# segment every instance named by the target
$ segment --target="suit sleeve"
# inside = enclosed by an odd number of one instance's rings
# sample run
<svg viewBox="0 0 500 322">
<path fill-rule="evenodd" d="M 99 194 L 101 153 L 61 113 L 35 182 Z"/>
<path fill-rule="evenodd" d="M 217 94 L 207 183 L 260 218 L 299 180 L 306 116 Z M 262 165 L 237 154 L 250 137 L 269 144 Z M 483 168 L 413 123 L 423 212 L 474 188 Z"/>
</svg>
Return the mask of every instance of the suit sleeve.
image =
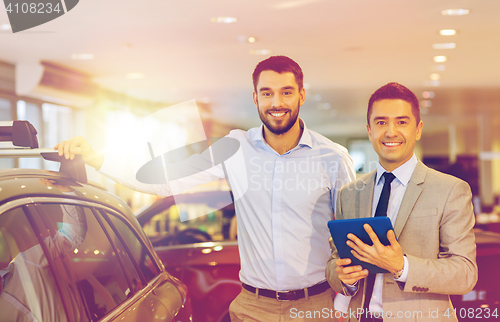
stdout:
<svg viewBox="0 0 500 322">
<path fill-rule="evenodd" d="M 469 185 L 462 181 L 458 181 L 449 191 L 443 210 L 439 224 L 439 249 L 437 258 L 420 258 L 411 254 L 407 254 L 409 265 L 408 277 L 404 288 L 404 292 L 419 292 L 443 294 L 465 294 L 471 291 L 477 282 L 478 274 L 476 262 L 476 247 L 473 227 L 475 222 L 471 200 L 472 196 Z"/>
<path fill-rule="evenodd" d="M 332 244 L 332 253 L 327 263 L 326 269 L 325 273 L 327 281 L 335 292 L 342 294 L 346 296 L 351 296 L 355 295 L 359 289 L 359 283 L 357 289 L 355 293 L 351 295 L 349 295 L 347 291 L 338 276 L 336 270 L 337 266 L 336 265 L 336 261 L 339 257 L 337 250 L 333 242 Z M 340 190 L 336 203 L 335 219 L 343 219 L 342 206 L 342 190 Z"/>
</svg>

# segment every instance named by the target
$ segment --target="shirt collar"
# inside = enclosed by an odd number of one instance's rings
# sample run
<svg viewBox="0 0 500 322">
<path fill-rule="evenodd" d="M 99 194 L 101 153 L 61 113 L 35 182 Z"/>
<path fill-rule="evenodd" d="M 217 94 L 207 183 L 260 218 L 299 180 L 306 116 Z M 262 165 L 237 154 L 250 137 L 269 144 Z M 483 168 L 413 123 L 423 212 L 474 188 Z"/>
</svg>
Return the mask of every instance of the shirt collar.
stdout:
<svg viewBox="0 0 500 322">
<path fill-rule="evenodd" d="M 403 164 L 394 170 L 392 172 L 398 181 L 402 183 L 405 187 L 407 185 L 414 171 L 417 164 L 417 159 L 415 153 L 411 158 Z M 377 168 L 376 182 L 378 185 L 383 174 L 386 171 L 381 165 L 379 161 Z"/>
<path fill-rule="evenodd" d="M 311 135 L 302 119 L 299 118 L 299 124 L 302 129 L 303 129 L 302 134 L 302 135 L 299 141 L 298 146 L 307 146 L 311 148 L 312 148 L 312 142 Z M 260 141 L 267 144 L 264 139 L 263 134 L 264 128 L 264 124 L 262 124 L 259 128 L 259 130 L 254 133 L 251 139 L 253 141 Z"/>
</svg>

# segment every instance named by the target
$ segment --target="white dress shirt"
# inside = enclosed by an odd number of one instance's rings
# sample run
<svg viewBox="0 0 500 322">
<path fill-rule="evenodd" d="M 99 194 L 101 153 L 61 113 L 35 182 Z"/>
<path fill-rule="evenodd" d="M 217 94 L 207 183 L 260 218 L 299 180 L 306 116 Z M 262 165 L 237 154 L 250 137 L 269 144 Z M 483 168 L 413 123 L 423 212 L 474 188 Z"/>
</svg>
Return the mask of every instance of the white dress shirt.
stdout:
<svg viewBox="0 0 500 322">
<path fill-rule="evenodd" d="M 355 174 L 352 161 L 345 148 L 306 128 L 305 124 L 300 120 L 303 133 L 297 146 L 280 156 L 263 138 L 263 126 L 246 131 L 234 130 L 226 137 L 238 140 L 240 145 L 237 153 L 225 162 L 228 182 L 234 194 L 239 248 L 241 263 L 240 278 L 242 282 L 258 288 L 277 290 L 286 290 L 301 289 L 325 281 L 325 267 L 331 253 L 328 241 L 330 234 L 326 223 L 333 219 L 337 193 L 340 188 L 355 178 Z M 112 179 L 133 189 L 166 196 L 184 189 L 219 178 L 224 178 L 224 170 L 218 165 L 208 171 L 161 185 L 146 185 L 135 181 L 136 169 L 123 165 L 129 159 L 106 156 L 100 172 Z M 202 157 L 194 155 L 188 159 Z"/>
<path fill-rule="evenodd" d="M 408 184 L 417 164 L 417 159 L 414 154 L 409 160 L 391 172 L 396 177 L 391 184 L 391 191 L 388 205 L 387 214 L 393 226 L 394 226 L 400 206 Z M 383 312 L 382 303 L 383 274 L 379 273 L 376 277 L 372 295 L 369 306 L 369 311 L 373 313 L 377 313 Z M 382 175 L 386 171 L 379 163 L 377 167 L 377 172 L 374 190 L 372 209 L 372 217 L 374 217 L 383 186 L 385 180 Z M 400 282 L 406 282 L 409 268 L 408 260 L 404 256 L 404 270 L 402 275 L 396 280 Z"/>
</svg>

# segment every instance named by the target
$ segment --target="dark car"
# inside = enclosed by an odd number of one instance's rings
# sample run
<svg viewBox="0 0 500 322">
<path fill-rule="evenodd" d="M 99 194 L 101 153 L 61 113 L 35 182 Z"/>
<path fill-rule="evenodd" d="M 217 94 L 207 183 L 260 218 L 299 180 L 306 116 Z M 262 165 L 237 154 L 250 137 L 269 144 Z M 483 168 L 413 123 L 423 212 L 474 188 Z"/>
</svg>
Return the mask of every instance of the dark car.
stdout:
<svg viewBox="0 0 500 322">
<path fill-rule="evenodd" d="M 184 282 L 191 292 L 193 305 L 198 309 L 193 313 L 194 322 L 210 322 L 229 321 L 228 309 L 231 302 L 242 290 L 238 275 L 240 266 L 237 242 L 231 240 L 230 230 L 234 230 L 234 206 L 231 204 L 219 210 L 218 205 L 223 204 L 227 197 L 227 191 L 221 191 L 203 191 L 171 197 L 160 198 L 149 207 L 137 214 L 138 220 L 151 240 L 155 249 L 169 272 Z M 499 317 L 500 289 L 500 280 L 496 276 L 496 271 L 500 265 L 500 234 L 486 230 L 489 225 L 478 225 L 484 229 L 475 228 L 479 277 L 476 287 L 468 294 L 450 296 L 456 311 L 449 314 L 456 314 L 460 322 L 479 318 L 486 320 L 495 320 Z M 197 212 L 197 207 L 214 211 L 205 216 L 182 214 L 185 218 L 194 218 L 181 223 L 179 213 L 192 211 Z M 175 207 L 177 201 L 180 207 Z"/>
<path fill-rule="evenodd" d="M 60 172 L 31 169 L 0 169 L 0 321 L 179 321 L 186 322 L 191 321 L 191 306 L 186 286 L 167 272 L 128 206 L 125 202 L 96 185 L 87 182 L 84 165 L 80 160 L 69 161 L 61 160 L 53 149 L 29 149 L 0 150 L 0 157 L 37 156 L 62 161 Z M 19 137 L 11 137 L 17 131 L 0 125 L 0 140 L 19 142 Z"/>
</svg>

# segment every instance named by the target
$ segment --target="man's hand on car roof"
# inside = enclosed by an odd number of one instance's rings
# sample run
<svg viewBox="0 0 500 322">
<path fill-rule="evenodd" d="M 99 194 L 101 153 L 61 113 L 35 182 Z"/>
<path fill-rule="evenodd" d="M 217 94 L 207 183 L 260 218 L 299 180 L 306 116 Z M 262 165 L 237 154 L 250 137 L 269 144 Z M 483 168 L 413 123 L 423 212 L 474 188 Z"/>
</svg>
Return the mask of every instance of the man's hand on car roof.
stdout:
<svg viewBox="0 0 500 322">
<path fill-rule="evenodd" d="M 101 168 L 104 159 L 103 155 L 98 153 L 92 149 L 89 143 L 81 136 L 76 136 L 66 141 L 62 141 L 53 148 L 58 151 L 59 156 L 63 156 L 67 159 L 73 160 L 76 154 L 81 155 L 83 160 L 86 164 L 91 166 L 98 170 Z"/>
</svg>

